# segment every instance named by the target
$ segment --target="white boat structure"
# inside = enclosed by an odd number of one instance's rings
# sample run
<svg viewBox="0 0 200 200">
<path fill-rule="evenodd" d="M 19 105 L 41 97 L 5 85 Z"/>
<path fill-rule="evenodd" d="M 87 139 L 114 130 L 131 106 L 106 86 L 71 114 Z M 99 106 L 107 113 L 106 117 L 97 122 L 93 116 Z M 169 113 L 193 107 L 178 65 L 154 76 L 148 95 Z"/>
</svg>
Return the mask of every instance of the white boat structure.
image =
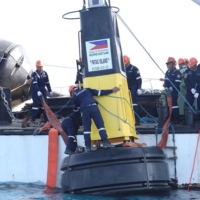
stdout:
<svg viewBox="0 0 200 200">
<path fill-rule="evenodd" d="M 48 160 L 48 134 L 32 136 L 34 130 L 31 128 L 27 128 L 24 130 L 17 126 L 8 127 L 1 127 L 0 138 L 0 158 L 1 162 L 0 169 L 0 182 L 20 182 L 29 183 L 40 182 L 46 185 L 47 180 Z M 198 138 L 198 134 L 196 132 L 190 133 L 184 133 L 175 134 L 175 147 L 173 141 L 174 139 L 172 134 L 169 135 L 167 146 L 164 150 L 167 157 L 166 161 L 169 165 L 170 178 L 177 179 L 178 188 L 185 188 L 189 184 L 194 162 L 195 150 Z M 59 138 L 58 161 L 57 172 L 56 187 L 61 187 L 61 174 L 64 173 L 60 170 L 62 161 L 66 156 L 64 153 L 66 147 L 60 135 Z M 193 187 L 200 187 L 200 155 L 198 151 L 196 161 L 192 178 L 191 183 Z M 139 142 L 147 143 L 147 147 L 156 145 L 156 140 L 158 140 L 162 137 L 159 134 L 157 139 L 155 134 L 148 134 L 148 126 L 145 134 L 139 135 Z M 79 146 L 84 146 L 84 140 L 82 135 L 78 135 L 78 140 Z"/>
</svg>

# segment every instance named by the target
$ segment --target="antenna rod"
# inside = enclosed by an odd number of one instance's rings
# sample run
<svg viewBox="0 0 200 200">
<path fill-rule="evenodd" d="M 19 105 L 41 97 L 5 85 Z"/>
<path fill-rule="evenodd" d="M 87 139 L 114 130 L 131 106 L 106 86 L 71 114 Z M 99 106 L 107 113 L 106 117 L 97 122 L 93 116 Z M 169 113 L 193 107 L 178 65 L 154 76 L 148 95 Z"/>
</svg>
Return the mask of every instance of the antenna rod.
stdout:
<svg viewBox="0 0 200 200">
<path fill-rule="evenodd" d="M 83 0 L 83 9 L 86 9 L 86 4 L 85 0 Z"/>
</svg>

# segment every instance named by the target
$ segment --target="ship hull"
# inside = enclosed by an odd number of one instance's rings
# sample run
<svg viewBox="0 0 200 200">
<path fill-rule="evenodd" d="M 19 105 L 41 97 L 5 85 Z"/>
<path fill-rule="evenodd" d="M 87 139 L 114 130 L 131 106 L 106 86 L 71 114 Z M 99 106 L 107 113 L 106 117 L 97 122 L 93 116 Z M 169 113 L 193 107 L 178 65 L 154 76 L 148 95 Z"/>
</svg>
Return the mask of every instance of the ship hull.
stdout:
<svg viewBox="0 0 200 200">
<path fill-rule="evenodd" d="M 48 159 L 48 136 L 46 135 L 33 136 L 31 131 L 27 130 L 23 132 L 18 131 L 22 134 L 20 136 L 16 129 L 12 135 L 9 133 L 1 132 L 0 139 L 0 158 L 1 162 L 0 169 L 0 182 L 8 182 L 12 181 L 16 182 L 33 183 L 39 181 L 45 185 L 47 181 Z M 166 161 L 169 166 L 169 177 L 173 179 L 177 179 L 179 188 L 186 187 L 189 183 L 193 165 L 194 161 L 195 150 L 197 142 L 198 137 L 198 133 L 178 133 L 175 137 L 177 150 L 174 146 L 172 133 L 169 136 L 167 146 L 164 150 L 168 158 Z M 61 169 L 61 164 L 63 159 L 66 159 L 66 155 L 64 153 L 65 149 L 65 145 L 60 136 L 59 135 L 58 148 L 58 161 L 57 170 L 56 187 L 61 188 L 61 179 L 63 172 L 59 169 Z M 197 152 L 196 163 L 193 175 L 191 184 L 195 187 L 200 187 L 200 154 Z M 159 135 L 157 139 L 155 135 L 151 134 L 141 134 L 138 142 L 142 142 L 146 143 L 148 147 L 155 146 L 156 144 L 156 139 L 160 140 L 161 135 Z M 78 141 L 79 145 L 84 146 L 84 140 L 82 135 L 78 135 Z"/>
</svg>

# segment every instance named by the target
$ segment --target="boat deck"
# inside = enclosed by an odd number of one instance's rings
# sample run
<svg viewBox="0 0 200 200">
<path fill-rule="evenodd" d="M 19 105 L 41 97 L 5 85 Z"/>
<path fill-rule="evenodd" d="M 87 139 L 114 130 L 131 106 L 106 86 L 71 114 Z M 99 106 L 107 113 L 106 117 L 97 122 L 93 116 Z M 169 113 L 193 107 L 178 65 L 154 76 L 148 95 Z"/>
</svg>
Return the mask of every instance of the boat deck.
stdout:
<svg viewBox="0 0 200 200">
<path fill-rule="evenodd" d="M 31 101 L 27 101 L 15 108 L 14 111 L 19 111 L 20 109 L 23 113 L 15 113 L 15 117 L 20 119 L 16 121 L 14 121 L 10 124 L 4 125 L 0 124 L 0 135 L 32 135 L 34 130 L 40 128 L 38 127 L 31 127 L 23 128 L 21 127 L 22 119 L 23 118 L 28 114 L 26 112 L 24 117 L 24 110 L 30 110 L 31 106 Z M 48 104 L 51 109 L 54 113 L 58 113 L 59 111 L 59 115 L 55 114 L 60 118 L 66 116 L 72 112 L 73 106 L 73 102 L 69 101 L 70 97 L 61 97 L 57 98 L 49 98 L 49 100 Z M 144 95 L 140 95 L 140 99 L 139 100 L 141 105 L 153 116 L 157 117 L 157 112 L 155 103 L 156 101 L 160 96 L 160 94 L 142 94 Z M 170 133 L 183 134 L 184 133 L 198 133 L 200 129 L 200 116 L 196 116 L 195 119 L 195 126 L 191 127 L 179 124 L 174 124 L 173 127 L 170 127 Z M 136 126 L 136 131 L 140 134 L 154 134 L 158 133 L 158 134 L 162 132 L 161 128 L 157 129 L 157 124 L 155 123 L 150 123 L 146 124 L 142 122 L 140 126 Z M 140 111 L 140 116 L 143 117 L 147 115 L 143 110 L 142 108 Z M 44 131 L 43 131 L 39 134 L 44 135 L 48 134 L 48 130 Z M 80 128 L 78 132 L 79 135 L 82 135 L 82 128 Z M 183 116 L 181 116 L 181 120 L 183 121 Z"/>
<path fill-rule="evenodd" d="M 23 128 L 21 127 L 22 121 L 20 118 L 19 120 L 15 121 L 14 121 L 10 124 L 0 124 L 0 135 L 32 135 L 34 131 L 35 130 L 41 128 L 39 127 L 29 127 Z M 198 120 L 193 128 L 185 125 L 177 124 L 173 125 L 174 131 L 170 126 L 170 133 L 174 133 L 179 134 L 179 133 L 183 134 L 194 133 L 198 133 L 200 129 L 200 123 Z M 161 128 L 158 129 L 156 123 L 150 123 L 146 124 L 143 124 L 136 126 L 136 130 L 138 134 L 154 134 L 158 133 L 158 134 L 162 132 Z M 48 130 L 47 130 L 40 132 L 40 135 L 46 135 L 48 134 Z M 78 132 L 78 135 L 82 135 L 83 129 L 81 126 Z"/>
<path fill-rule="evenodd" d="M 0 125 L 0 135 L 32 135 L 34 130 L 39 128 L 41 127 L 30 127 L 22 128 L 21 125 L 23 120 L 22 120 L 18 119 L 20 120 L 14 121 L 10 124 Z M 41 135 L 44 134 L 48 134 L 48 131 L 43 131 L 41 134 Z"/>
</svg>

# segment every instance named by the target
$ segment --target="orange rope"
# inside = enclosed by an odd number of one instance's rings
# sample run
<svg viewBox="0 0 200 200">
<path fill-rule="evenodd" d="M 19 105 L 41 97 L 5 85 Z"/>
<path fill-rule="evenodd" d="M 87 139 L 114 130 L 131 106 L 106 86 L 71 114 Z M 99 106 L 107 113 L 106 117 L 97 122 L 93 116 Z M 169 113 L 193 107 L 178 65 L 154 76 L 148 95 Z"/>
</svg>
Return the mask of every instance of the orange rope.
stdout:
<svg viewBox="0 0 200 200">
<path fill-rule="evenodd" d="M 48 119 L 50 123 L 54 128 L 58 130 L 61 135 L 62 138 L 66 145 L 67 145 L 67 141 L 68 139 L 67 134 L 62 130 L 61 123 L 56 116 L 51 110 L 47 104 L 46 103 L 43 96 L 41 96 L 41 101 L 43 106 Z"/>
<path fill-rule="evenodd" d="M 163 127 L 162 128 L 162 137 L 160 141 L 157 146 L 163 148 L 165 148 L 167 144 L 169 131 L 169 125 L 171 120 L 172 110 L 172 105 L 173 107 L 171 93 L 167 92 L 169 93 L 166 92 L 167 96 L 167 102 L 169 109 L 169 114 L 168 118 L 165 123 Z"/>
<path fill-rule="evenodd" d="M 190 187 L 193 174 L 195 165 L 197 152 L 198 150 L 198 146 L 200 139 L 200 131 L 199 131 L 197 143 L 195 152 L 193 164 L 192 171 L 190 176 L 190 180 L 188 186 L 188 191 L 190 191 Z"/>
<path fill-rule="evenodd" d="M 124 142 L 122 146 L 125 147 L 135 147 L 146 146 L 146 144 L 139 143 L 133 142 L 125 142 L 125 144 Z"/>
<path fill-rule="evenodd" d="M 52 126 L 48 121 L 43 127 L 39 128 L 41 131 L 46 130 L 52 128 Z"/>
</svg>

